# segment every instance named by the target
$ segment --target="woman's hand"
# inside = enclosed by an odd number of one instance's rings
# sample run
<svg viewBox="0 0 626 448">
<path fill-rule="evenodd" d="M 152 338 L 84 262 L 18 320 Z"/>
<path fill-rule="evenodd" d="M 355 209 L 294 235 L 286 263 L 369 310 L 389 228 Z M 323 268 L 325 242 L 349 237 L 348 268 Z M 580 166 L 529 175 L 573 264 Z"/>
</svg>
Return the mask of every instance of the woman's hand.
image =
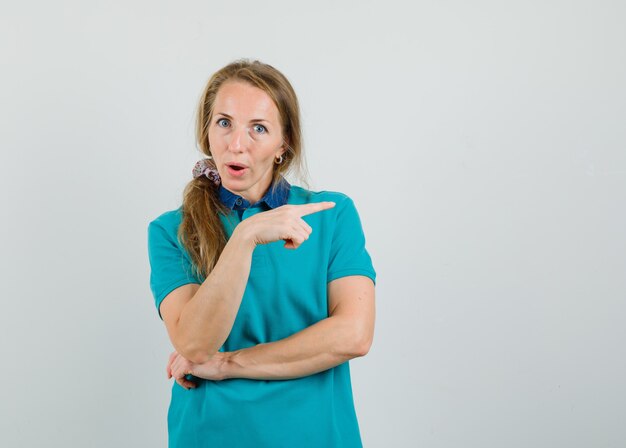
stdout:
<svg viewBox="0 0 626 448">
<path fill-rule="evenodd" d="M 217 352 L 208 362 L 201 364 L 196 364 L 188 360 L 174 350 L 170 355 L 166 370 L 168 379 L 173 377 L 184 389 L 189 389 L 197 387 L 196 383 L 185 378 L 186 375 L 191 375 L 208 380 L 219 381 L 225 378 L 223 372 L 222 366 L 228 354 L 224 352 Z"/>
<path fill-rule="evenodd" d="M 264 244 L 280 240 L 285 240 L 284 248 L 294 249 L 298 248 L 304 241 L 308 239 L 313 229 L 301 218 L 304 216 L 334 207 L 336 203 L 327 201 L 325 202 L 302 204 L 289 204 L 278 207 L 274 209 L 258 213 L 242 221 L 237 227 L 245 236 L 253 241 L 255 245 Z"/>
</svg>

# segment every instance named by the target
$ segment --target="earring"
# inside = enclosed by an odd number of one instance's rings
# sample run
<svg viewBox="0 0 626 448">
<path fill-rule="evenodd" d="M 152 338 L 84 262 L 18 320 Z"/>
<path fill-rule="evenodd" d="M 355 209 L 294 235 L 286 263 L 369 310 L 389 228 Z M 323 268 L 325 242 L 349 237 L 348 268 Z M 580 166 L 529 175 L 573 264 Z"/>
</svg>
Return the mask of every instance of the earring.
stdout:
<svg viewBox="0 0 626 448">
<path fill-rule="evenodd" d="M 277 160 L 276 158 L 274 162 L 276 164 L 281 164 L 283 161 L 282 153 Z"/>
</svg>

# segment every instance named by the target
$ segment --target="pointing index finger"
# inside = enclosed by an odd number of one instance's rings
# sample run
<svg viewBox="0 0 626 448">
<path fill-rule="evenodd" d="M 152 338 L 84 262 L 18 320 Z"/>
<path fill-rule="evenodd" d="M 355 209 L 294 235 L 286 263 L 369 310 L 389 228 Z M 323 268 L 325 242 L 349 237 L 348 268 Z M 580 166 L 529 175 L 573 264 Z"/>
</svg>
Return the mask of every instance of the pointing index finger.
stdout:
<svg viewBox="0 0 626 448">
<path fill-rule="evenodd" d="M 323 201 L 323 202 L 304 204 L 296 205 L 299 209 L 299 216 L 303 216 L 311 214 L 328 209 L 333 208 L 337 203 L 330 201 Z"/>
</svg>

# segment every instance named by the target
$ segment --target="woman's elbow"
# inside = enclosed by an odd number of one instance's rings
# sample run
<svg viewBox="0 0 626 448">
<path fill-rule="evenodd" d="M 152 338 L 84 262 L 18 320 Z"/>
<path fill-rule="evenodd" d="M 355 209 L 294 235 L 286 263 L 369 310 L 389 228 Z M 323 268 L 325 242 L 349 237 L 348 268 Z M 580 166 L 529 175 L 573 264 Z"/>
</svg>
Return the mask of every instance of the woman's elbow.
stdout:
<svg viewBox="0 0 626 448">
<path fill-rule="evenodd" d="M 372 344 L 372 340 L 370 339 L 365 339 L 361 341 L 355 346 L 355 348 L 354 353 L 355 357 L 362 357 L 368 354 Z"/>
<path fill-rule="evenodd" d="M 371 347 L 373 340 L 373 332 L 369 329 L 356 329 L 355 335 L 352 339 L 351 353 L 352 357 L 361 357 L 367 355 Z"/>
<path fill-rule="evenodd" d="M 177 350 L 179 354 L 189 361 L 195 364 L 203 364 L 209 361 L 218 351 L 218 349 L 209 348 L 205 346 L 199 346 L 194 343 L 183 346 L 180 350 Z"/>
</svg>

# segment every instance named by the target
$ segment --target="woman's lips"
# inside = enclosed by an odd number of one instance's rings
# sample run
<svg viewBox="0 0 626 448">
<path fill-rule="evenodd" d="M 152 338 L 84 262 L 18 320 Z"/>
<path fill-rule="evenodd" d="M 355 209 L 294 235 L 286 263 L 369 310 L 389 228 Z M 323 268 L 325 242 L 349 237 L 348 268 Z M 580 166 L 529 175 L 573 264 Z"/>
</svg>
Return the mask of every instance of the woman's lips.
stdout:
<svg viewBox="0 0 626 448">
<path fill-rule="evenodd" d="M 234 177 L 240 177 L 244 175 L 247 171 L 248 168 L 234 169 L 232 166 L 228 165 L 227 166 L 227 170 L 230 175 Z"/>
</svg>

